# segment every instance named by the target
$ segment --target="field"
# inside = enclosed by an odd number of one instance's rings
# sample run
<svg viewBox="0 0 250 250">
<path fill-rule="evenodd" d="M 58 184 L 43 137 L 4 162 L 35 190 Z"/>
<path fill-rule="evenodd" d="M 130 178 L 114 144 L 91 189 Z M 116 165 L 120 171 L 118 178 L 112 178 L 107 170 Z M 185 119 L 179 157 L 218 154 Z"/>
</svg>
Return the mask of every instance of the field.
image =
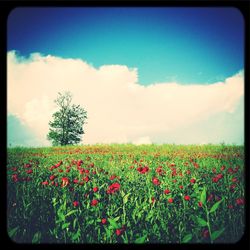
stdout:
<svg viewBox="0 0 250 250">
<path fill-rule="evenodd" d="M 244 146 L 210 145 L 191 145 L 187 146 L 175 145 L 146 145 L 136 146 L 128 144 L 112 145 L 76 146 L 41 148 L 7 148 L 7 224 L 9 237 L 16 242 L 23 243 L 169 243 L 233 243 L 239 240 L 244 233 L 245 221 Z"/>
</svg>

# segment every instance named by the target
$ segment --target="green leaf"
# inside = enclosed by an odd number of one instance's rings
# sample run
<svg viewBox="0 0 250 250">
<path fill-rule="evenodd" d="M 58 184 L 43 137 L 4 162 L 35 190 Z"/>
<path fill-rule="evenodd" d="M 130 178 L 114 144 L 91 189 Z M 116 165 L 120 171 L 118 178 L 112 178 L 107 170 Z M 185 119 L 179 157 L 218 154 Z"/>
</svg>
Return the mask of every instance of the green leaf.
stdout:
<svg viewBox="0 0 250 250">
<path fill-rule="evenodd" d="M 192 234 L 188 234 L 185 236 L 184 237 L 182 240 L 182 243 L 186 243 L 190 241 L 192 238 Z"/>
<path fill-rule="evenodd" d="M 38 232 L 34 234 L 32 241 L 32 243 L 40 243 L 41 235 L 41 234 L 42 233 Z"/>
<path fill-rule="evenodd" d="M 74 241 L 80 237 L 80 229 L 78 229 L 76 233 L 72 236 L 72 240 Z"/>
<path fill-rule="evenodd" d="M 123 197 L 123 203 L 126 204 L 128 200 L 128 196 L 131 194 L 129 193 L 127 194 Z"/>
<path fill-rule="evenodd" d="M 14 228 L 9 231 L 9 236 L 11 239 L 14 235 L 15 236 L 16 233 L 19 227 L 20 226 L 18 226 Z"/>
<path fill-rule="evenodd" d="M 114 229 L 118 229 L 120 227 L 118 225 L 114 219 L 108 218 L 108 220 L 110 224 Z"/>
<path fill-rule="evenodd" d="M 197 217 L 197 221 L 199 225 L 203 227 L 206 226 L 207 226 L 207 222 L 203 219 L 199 217 Z"/>
<path fill-rule="evenodd" d="M 144 236 L 137 238 L 134 243 L 140 244 L 145 242 L 145 241 L 147 237 L 147 235 L 144 235 Z"/>
<path fill-rule="evenodd" d="M 201 204 L 206 204 L 206 188 L 204 185 L 204 187 L 201 194 L 200 201 L 203 203 Z"/>
<path fill-rule="evenodd" d="M 65 223 L 62 225 L 62 229 L 68 228 L 70 224 L 70 222 L 66 223 Z"/>
<path fill-rule="evenodd" d="M 215 231 L 212 233 L 211 238 L 212 240 L 216 240 L 219 236 L 220 237 L 223 232 L 224 232 L 225 228 L 222 228 L 222 229 Z"/>
<path fill-rule="evenodd" d="M 215 203 L 210 210 L 209 213 L 211 213 L 215 212 L 218 208 L 220 204 L 223 200 L 222 198 L 221 200 Z"/>
<path fill-rule="evenodd" d="M 72 215 L 72 214 L 77 212 L 77 210 L 73 210 L 69 212 L 64 216 L 66 217 Z"/>
</svg>

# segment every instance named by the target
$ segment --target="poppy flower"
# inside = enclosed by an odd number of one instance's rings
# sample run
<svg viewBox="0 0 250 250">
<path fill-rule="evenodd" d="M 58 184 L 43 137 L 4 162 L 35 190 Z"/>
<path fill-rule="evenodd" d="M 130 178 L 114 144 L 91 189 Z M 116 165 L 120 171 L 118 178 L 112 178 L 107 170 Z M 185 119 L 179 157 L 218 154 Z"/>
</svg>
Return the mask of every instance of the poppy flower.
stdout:
<svg viewBox="0 0 250 250">
<path fill-rule="evenodd" d="M 209 236 L 209 230 L 207 229 L 205 229 L 202 234 L 204 238 L 208 238 Z"/>
<path fill-rule="evenodd" d="M 229 204 L 231 205 L 228 205 L 228 208 L 231 209 L 233 208 L 233 205 Z"/>
<path fill-rule="evenodd" d="M 222 166 L 221 167 L 221 171 L 225 170 L 226 167 L 224 165 Z"/>
<path fill-rule="evenodd" d="M 91 201 L 91 206 L 96 206 L 98 204 L 98 200 L 95 199 Z"/>
<path fill-rule="evenodd" d="M 107 193 L 109 194 L 113 194 L 114 193 L 120 189 L 120 184 L 116 182 L 117 183 L 114 183 L 108 187 Z"/>
<path fill-rule="evenodd" d="M 186 174 L 190 175 L 192 173 L 190 172 L 192 171 L 188 170 L 187 169 Z"/>
<path fill-rule="evenodd" d="M 95 192 L 99 191 L 98 190 L 98 187 L 94 187 L 93 190 Z"/>
<path fill-rule="evenodd" d="M 190 199 L 190 196 L 186 195 L 185 197 L 184 195 L 184 199 L 187 201 L 191 200 Z"/>
<path fill-rule="evenodd" d="M 33 173 L 33 170 L 31 169 L 26 171 L 28 175 L 29 174 Z"/>
<path fill-rule="evenodd" d="M 169 198 L 168 201 L 169 203 L 173 203 L 173 198 Z"/>
<path fill-rule="evenodd" d="M 232 182 L 238 182 L 238 180 L 235 176 L 233 179 L 232 177 Z"/>
<path fill-rule="evenodd" d="M 79 202 L 78 201 L 74 201 L 73 204 L 74 208 L 75 207 L 79 206 Z"/>
<path fill-rule="evenodd" d="M 194 178 L 189 181 L 194 184 L 196 181 Z"/>
<path fill-rule="evenodd" d="M 169 194 L 170 192 L 170 190 L 166 189 L 165 191 L 164 189 L 164 194 Z"/>
<path fill-rule="evenodd" d="M 108 179 L 112 180 L 116 178 L 116 177 L 117 176 L 113 175 Z"/>
<path fill-rule="evenodd" d="M 70 169 L 66 169 L 65 173 L 66 171 L 67 173 L 70 172 Z"/>
<path fill-rule="evenodd" d="M 62 169 L 58 169 L 58 172 L 62 173 L 64 171 Z"/>
<path fill-rule="evenodd" d="M 24 167 L 26 168 L 30 168 L 31 166 L 31 164 L 25 164 Z"/>
<path fill-rule="evenodd" d="M 160 185 L 160 182 L 158 178 L 154 177 L 152 179 L 153 184 L 156 185 Z"/>
<path fill-rule="evenodd" d="M 244 203 L 245 203 L 243 198 L 240 198 L 236 199 L 236 204 L 239 205 L 244 205 Z"/>
<path fill-rule="evenodd" d="M 87 176 L 82 179 L 83 180 L 86 182 L 90 181 L 89 180 L 89 177 Z"/>
<path fill-rule="evenodd" d="M 183 185 L 180 185 L 179 188 L 182 189 L 183 189 Z"/>
<path fill-rule="evenodd" d="M 62 180 L 62 185 L 60 186 L 64 187 L 68 185 L 69 183 L 69 179 L 67 177 L 63 177 Z"/>
<path fill-rule="evenodd" d="M 51 182 L 52 181 L 57 177 L 55 175 L 51 175 L 50 178 Z"/>
<path fill-rule="evenodd" d="M 12 176 L 12 180 L 15 182 L 19 181 L 18 180 L 18 175 L 17 174 L 13 174 Z"/>
<path fill-rule="evenodd" d="M 103 218 L 101 221 L 102 224 L 106 224 L 107 220 L 106 218 Z"/>
<path fill-rule="evenodd" d="M 155 197 L 152 197 L 151 200 L 153 204 L 156 200 Z"/>
<path fill-rule="evenodd" d="M 202 207 L 203 203 L 202 205 L 202 202 L 198 202 L 198 206 L 201 207 Z"/>
<path fill-rule="evenodd" d="M 78 160 L 77 162 L 77 166 L 81 166 L 83 162 L 82 160 Z"/>
<path fill-rule="evenodd" d="M 42 181 L 42 185 L 48 185 L 49 184 L 48 181 L 44 181 L 43 183 Z"/>
<path fill-rule="evenodd" d="M 75 180 L 74 178 L 73 183 L 77 184 L 79 182 L 76 178 Z"/>
</svg>

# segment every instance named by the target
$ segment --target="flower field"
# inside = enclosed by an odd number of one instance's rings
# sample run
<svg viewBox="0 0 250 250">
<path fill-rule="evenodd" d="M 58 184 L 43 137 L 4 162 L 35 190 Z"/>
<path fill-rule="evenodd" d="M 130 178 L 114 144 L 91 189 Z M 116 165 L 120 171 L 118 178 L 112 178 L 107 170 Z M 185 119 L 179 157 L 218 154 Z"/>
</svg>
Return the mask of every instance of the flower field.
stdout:
<svg viewBox="0 0 250 250">
<path fill-rule="evenodd" d="M 7 158 L 7 227 L 10 238 L 16 242 L 25 243 L 222 243 L 233 243 L 239 240 L 244 234 L 245 220 L 244 147 L 240 146 L 212 145 L 192 145 L 188 146 L 168 145 L 146 145 L 136 146 L 128 144 L 112 145 L 74 146 L 43 148 L 9 148 Z"/>
</svg>

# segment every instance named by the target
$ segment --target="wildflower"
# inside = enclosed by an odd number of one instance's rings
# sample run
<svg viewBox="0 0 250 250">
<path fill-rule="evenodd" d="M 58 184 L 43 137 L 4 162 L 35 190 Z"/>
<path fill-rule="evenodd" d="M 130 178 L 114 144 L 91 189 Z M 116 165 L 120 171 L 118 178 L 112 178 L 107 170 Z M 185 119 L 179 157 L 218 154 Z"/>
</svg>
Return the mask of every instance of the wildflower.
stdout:
<svg viewBox="0 0 250 250">
<path fill-rule="evenodd" d="M 29 174 L 30 174 L 34 171 L 31 169 L 26 171 L 28 175 Z"/>
<path fill-rule="evenodd" d="M 187 201 L 191 200 L 190 199 L 190 196 L 186 195 L 185 197 L 184 195 L 184 199 Z"/>
<path fill-rule="evenodd" d="M 82 179 L 83 180 L 86 182 L 90 181 L 89 180 L 89 177 L 87 176 Z"/>
<path fill-rule="evenodd" d="M 79 182 L 76 178 L 75 180 L 74 178 L 73 183 L 77 184 Z"/>
<path fill-rule="evenodd" d="M 152 180 L 153 184 L 156 185 L 160 185 L 160 183 L 159 179 L 158 179 L 155 177 L 153 177 Z"/>
<path fill-rule="evenodd" d="M 169 203 L 173 203 L 173 198 L 169 198 L 168 201 Z"/>
<path fill-rule="evenodd" d="M 202 234 L 204 238 L 208 238 L 209 236 L 209 230 L 207 229 L 205 229 Z"/>
<path fill-rule="evenodd" d="M 225 170 L 226 167 L 224 165 L 222 166 L 221 167 L 221 171 Z"/>
<path fill-rule="evenodd" d="M 108 179 L 112 180 L 116 178 L 116 177 L 117 176 L 113 175 Z"/>
<path fill-rule="evenodd" d="M 101 221 L 102 224 L 106 224 L 107 220 L 106 218 L 103 218 Z"/>
<path fill-rule="evenodd" d="M 164 189 L 164 194 L 169 194 L 170 192 L 170 190 L 166 189 L 165 191 Z"/>
<path fill-rule="evenodd" d="M 117 183 L 114 183 L 108 187 L 107 193 L 109 194 L 113 194 L 114 193 L 120 189 L 120 184 L 116 182 Z"/>
<path fill-rule="evenodd" d="M 42 185 L 48 185 L 49 184 L 48 181 L 44 181 L 43 183 L 42 181 Z"/>
<path fill-rule="evenodd" d="M 18 180 L 18 175 L 17 174 L 13 174 L 12 176 L 12 180 L 15 182 L 19 181 Z"/>
<path fill-rule="evenodd" d="M 156 200 L 155 197 L 152 197 L 151 200 L 153 204 Z"/>
<path fill-rule="evenodd" d="M 96 206 L 98 204 L 98 200 L 95 199 L 91 201 L 91 206 Z"/>
<path fill-rule="evenodd" d="M 244 205 L 244 203 L 245 203 L 243 198 L 240 198 L 236 199 L 236 204 L 239 205 Z"/>
<path fill-rule="evenodd" d="M 183 189 L 183 185 L 180 185 L 179 188 L 182 189 Z"/>
<path fill-rule="evenodd" d="M 62 180 L 62 185 L 60 186 L 64 187 L 68 185 L 69 183 L 69 179 L 67 177 L 63 177 Z"/>
<path fill-rule="evenodd" d="M 52 181 L 57 177 L 55 175 L 51 175 L 50 178 L 51 182 Z"/>
<path fill-rule="evenodd" d="M 93 190 L 95 192 L 99 191 L 98 190 L 98 187 L 94 187 Z"/>
<path fill-rule="evenodd" d="M 194 178 L 189 181 L 194 184 L 196 181 Z"/>
<path fill-rule="evenodd" d="M 75 207 L 79 206 L 79 202 L 78 201 L 74 201 L 73 204 L 74 208 Z"/>
<path fill-rule="evenodd" d="M 202 207 L 203 206 L 202 202 L 199 201 L 198 204 L 199 207 Z"/>
</svg>

